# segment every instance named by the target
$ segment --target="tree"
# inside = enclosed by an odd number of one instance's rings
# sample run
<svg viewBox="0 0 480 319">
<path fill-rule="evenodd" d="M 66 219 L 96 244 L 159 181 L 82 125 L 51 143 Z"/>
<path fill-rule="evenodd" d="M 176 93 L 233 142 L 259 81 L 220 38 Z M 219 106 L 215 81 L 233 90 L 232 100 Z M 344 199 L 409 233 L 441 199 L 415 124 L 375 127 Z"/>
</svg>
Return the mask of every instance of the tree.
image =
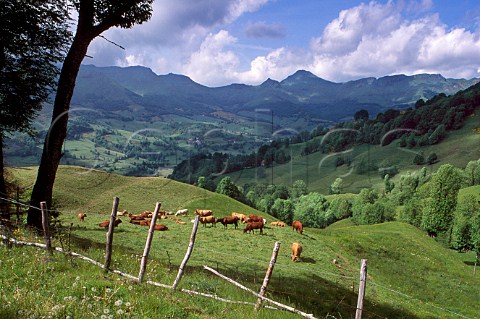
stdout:
<svg viewBox="0 0 480 319">
<path fill-rule="evenodd" d="M 446 135 L 446 131 L 444 123 L 437 126 L 437 127 L 428 138 L 428 141 L 430 145 L 436 144 L 442 140 Z"/>
<path fill-rule="evenodd" d="M 339 178 L 336 178 L 334 182 L 331 184 L 329 190 L 331 195 L 332 194 L 339 194 L 343 192 L 343 179 L 338 177 Z"/>
<path fill-rule="evenodd" d="M 385 193 L 390 193 L 394 188 L 395 187 L 395 183 L 391 181 L 390 175 L 388 174 L 386 174 L 384 178 Z"/>
<path fill-rule="evenodd" d="M 465 185 L 468 186 L 472 186 L 476 185 L 480 183 L 480 160 L 475 160 L 473 161 L 469 161 L 466 166 L 464 170 L 464 175 Z"/>
<path fill-rule="evenodd" d="M 366 120 L 369 118 L 369 114 L 367 110 L 363 109 L 362 109 L 358 111 L 354 114 L 354 119 L 355 121 Z"/>
<path fill-rule="evenodd" d="M 276 199 L 272 207 L 271 208 L 271 213 L 279 219 L 289 224 L 293 221 L 294 207 L 295 209 L 294 204 L 292 200 L 288 199 L 283 199 L 280 198 Z"/>
<path fill-rule="evenodd" d="M 302 221 L 303 225 L 307 227 L 325 227 L 328 225 L 328 221 L 325 218 L 325 213 L 328 208 L 328 203 L 323 195 L 315 192 L 312 192 L 308 194 L 300 197 L 297 204 L 295 206 L 294 219 Z"/>
<path fill-rule="evenodd" d="M 242 194 L 236 185 L 231 181 L 231 177 L 230 176 L 226 176 L 221 180 L 217 186 L 216 191 L 217 193 L 226 195 L 232 198 L 237 200 L 241 200 L 243 196 Z"/>
<path fill-rule="evenodd" d="M 454 212 L 457 202 L 457 198 L 458 192 L 461 186 L 461 174 L 458 169 L 450 164 L 443 164 L 433 176 L 430 182 L 430 196 L 427 200 L 423 213 L 421 226 L 430 236 L 435 237 L 438 233 L 447 231 L 451 228 L 454 216 Z"/>
<path fill-rule="evenodd" d="M 436 153 L 434 152 L 433 152 L 429 154 L 426 160 L 426 162 L 429 166 L 430 165 L 434 164 L 437 160 L 438 158 Z"/>
<path fill-rule="evenodd" d="M 113 27 L 130 28 L 135 24 L 139 24 L 148 20 L 151 16 L 153 0 L 121 0 L 115 1 L 73 0 L 74 7 L 78 12 L 78 22 L 74 37 L 62 66 L 56 92 L 53 109 L 52 119 L 48 133 L 45 139 L 41 160 L 31 198 L 31 207 L 28 212 L 27 224 L 41 229 L 41 216 L 39 211 L 32 207 L 39 207 L 41 201 L 46 201 L 47 207 L 51 207 L 53 187 L 57 170 L 62 154 L 62 146 L 66 136 L 68 123 L 68 114 L 76 80 L 81 63 L 86 55 L 89 44 L 105 31 Z"/>
<path fill-rule="evenodd" d="M 474 195 L 468 194 L 458 203 L 453 223 L 452 230 L 451 238 L 450 240 L 452 248 L 457 250 L 468 249 L 473 249 L 472 232 L 472 222 L 475 215 L 479 210 L 480 208 L 478 201 Z"/>
<path fill-rule="evenodd" d="M 307 187 L 304 181 L 302 180 L 296 180 L 293 184 L 291 188 L 290 193 L 291 198 L 295 199 L 307 194 L 308 192 Z"/>
<path fill-rule="evenodd" d="M 63 1 L 55 0 L 40 1 L 28 0 L 4 0 L 0 6 L 0 130 L 0 195 L 5 197 L 7 192 L 5 183 L 3 155 L 3 141 L 14 131 L 24 132 L 33 135 L 34 131 L 31 124 L 37 112 L 48 99 L 49 94 L 54 90 L 58 69 L 57 64 L 61 61 L 66 49 L 66 45 L 70 37 L 68 30 L 68 13 Z M 0 212 L 4 218 L 10 218 L 8 216 L 0 204 Z"/>
<path fill-rule="evenodd" d="M 414 158 L 413 161 L 414 164 L 419 165 L 423 165 L 425 162 L 425 158 L 423 154 L 421 153 L 417 153 Z"/>
</svg>

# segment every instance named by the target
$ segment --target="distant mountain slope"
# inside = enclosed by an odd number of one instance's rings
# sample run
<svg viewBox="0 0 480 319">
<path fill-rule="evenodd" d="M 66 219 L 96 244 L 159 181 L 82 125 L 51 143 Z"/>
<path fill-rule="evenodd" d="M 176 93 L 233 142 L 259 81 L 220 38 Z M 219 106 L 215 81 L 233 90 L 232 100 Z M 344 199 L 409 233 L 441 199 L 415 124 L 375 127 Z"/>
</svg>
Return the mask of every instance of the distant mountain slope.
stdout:
<svg viewBox="0 0 480 319">
<path fill-rule="evenodd" d="M 133 117 L 141 116 L 145 117 L 166 114 L 185 116 L 193 114 L 207 116 L 219 111 L 232 113 L 247 118 L 253 119 L 260 108 L 272 110 L 276 117 L 313 117 L 324 120 L 337 121 L 351 117 L 358 109 L 367 109 L 372 116 L 391 107 L 406 108 L 421 98 L 429 98 L 439 93 L 451 94 L 477 83 L 480 79 L 447 79 L 439 75 L 422 74 L 413 76 L 397 75 L 378 78 L 368 78 L 342 83 L 330 82 L 320 78 L 309 72 L 301 70 L 279 82 L 269 79 L 257 86 L 237 84 L 214 88 L 203 86 L 182 75 L 171 74 L 157 75 L 146 67 L 96 67 L 92 65 L 83 65 L 80 70 L 72 103 L 81 106 L 92 106 L 100 109 L 111 110 L 128 108 L 132 112 L 142 110 L 137 114 L 132 114 Z"/>
</svg>

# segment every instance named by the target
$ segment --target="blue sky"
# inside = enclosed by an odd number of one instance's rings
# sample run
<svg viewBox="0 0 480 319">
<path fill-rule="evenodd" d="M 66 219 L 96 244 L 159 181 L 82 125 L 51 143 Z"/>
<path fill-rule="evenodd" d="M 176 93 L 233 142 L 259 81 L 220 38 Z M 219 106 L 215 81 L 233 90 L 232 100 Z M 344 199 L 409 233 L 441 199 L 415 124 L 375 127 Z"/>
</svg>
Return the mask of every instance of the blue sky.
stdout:
<svg viewBox="0 0 480 319">
<path fill-rule="evenodd" d="M 235 0 L 155 0 L 152 20 L 128 30 L 122 29 L 112 29 L 103 34 L 106 38 L 123 46 L 127 50 L 122 50 L 99 37 L 90 46 L 88 54 L 94 58 L 85 58 L 84 63 L 100 66 L 121 66 L 140 65 L 148 67 L 158 74 L 174 73 L 187 75 L 195 81 L 207 86 L 221 86 L 233 83 L 260 84 L 268 78 L 282 80 L 299 69 L 307 70 L 324 79 L 336 82 L 342 82 L 367 77 L 378 77 L 395 74 L 439 73 L 446 77 L 461 78 L 480 77 L 480 0 L 405 0 L 397 1 L 311 0 Z"/>
</svg>

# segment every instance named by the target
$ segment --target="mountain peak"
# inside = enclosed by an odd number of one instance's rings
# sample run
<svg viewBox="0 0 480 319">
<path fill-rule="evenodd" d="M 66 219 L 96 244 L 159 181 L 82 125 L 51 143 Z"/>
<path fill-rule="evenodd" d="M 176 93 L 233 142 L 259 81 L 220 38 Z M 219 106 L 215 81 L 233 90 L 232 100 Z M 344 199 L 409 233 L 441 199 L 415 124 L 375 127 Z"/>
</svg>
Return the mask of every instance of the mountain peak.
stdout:
<svg viewBox="0 0 480 319">
<path fill-rule="evenodd" d="M 278 87 L 280 83 L 277 81 L 270 78 L 266 78 L 268 79 L 266 80 L 259 86 L 264 87 Z"/>
</svg>

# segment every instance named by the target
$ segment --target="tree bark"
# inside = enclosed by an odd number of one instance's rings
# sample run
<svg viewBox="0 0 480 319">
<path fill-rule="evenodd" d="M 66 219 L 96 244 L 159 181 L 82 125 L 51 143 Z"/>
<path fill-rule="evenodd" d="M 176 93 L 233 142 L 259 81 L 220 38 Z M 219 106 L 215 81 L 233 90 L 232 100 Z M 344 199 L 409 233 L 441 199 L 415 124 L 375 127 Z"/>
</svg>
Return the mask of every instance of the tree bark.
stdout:
<svg viewBox="0 0 480 319">
<path fill-rule="evenodd" d="M 41 212 L 35 207 L 40 207 L 40 202 L 45 201 L 48 207 L 52 208 L 52 202 L 53 188 L 57 170 L 62 156 L 62 147 L 67 134 L 68 114 L 70 107 L 70 103 L 74 90 L 76 78 L 78 74 L 80 66 L 87 52 L 88 46 L 95 36 L 92 31 L 92 26 L 87 24 L 79 22 L 74 40 L 68 52 L 62 67 L 55 98 L 51 124 L 44 143 L 40 165 L 38 170 L 37 177 L 32 193 L 30 203 L 32 207 L 29 208 L 27 219 L 27 224 L 35 227 L 41 230 Z"/>
<path fill-rule="evenodd" d="M 4 168 L 3 147 L 3 136 L 1 132 L 0 135 L 0 197 L 6 198 L 8 194 L 7 195 L 6 183 L 4 173 Z M 10 215 L 8 212 L 8 204 L 7 202 L 0 199 L 0 216 L 1 218 L 10 219 Z"/>
</svg>

